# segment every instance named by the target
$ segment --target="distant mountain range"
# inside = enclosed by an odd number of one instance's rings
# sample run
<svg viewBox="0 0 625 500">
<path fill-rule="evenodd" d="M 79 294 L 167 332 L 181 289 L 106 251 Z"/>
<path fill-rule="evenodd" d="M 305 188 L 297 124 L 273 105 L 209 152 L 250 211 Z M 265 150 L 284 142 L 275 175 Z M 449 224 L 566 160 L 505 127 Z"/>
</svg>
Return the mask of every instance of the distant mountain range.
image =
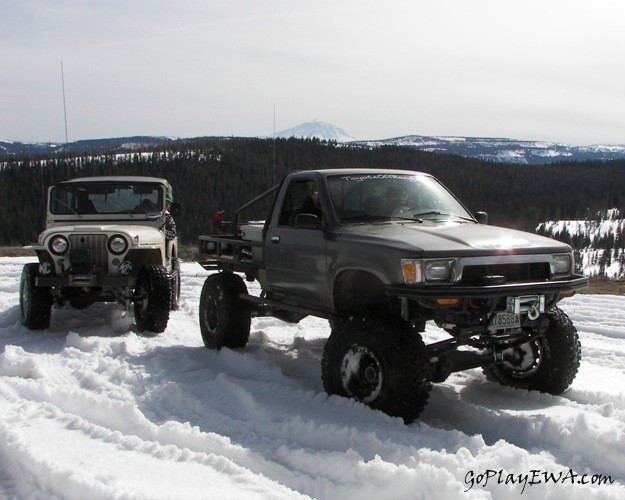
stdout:
<svg viewBox="0 0 625 500">
<path fill-rule="evenodd" d="M 423 136 L 412 135 L 397 138 L 369 141 L 356 141 L 355 144 L 371 147 L 390 145 L 410 147 L 429 152 L 453 154 L 497 162 L 524 164 L 541 164 L 568 161 L 582 161 L 591 160 L 605 161 L 625 158 L 625 145 L 607 145 L 575 146 L 543 141 L 523 141 L 501 138 L 484 138 L 441 136 Z"/>
<path fill-rule="evenodd" d="M 66 143 L 47 143 L 43 142 L 37 143 L 0 141 L 0 158 L 4 158 L 20 156 L 25 156 L 30 157 L 39 155 L 60 154 L 67 153 L 74 154 L 115 153 L 139 151 L 160 146 L 167 143 L 175 141 L 175 138 L 146 136 L 135 136 L 133 137 L 82 140 Z"/>
<path fill-rule="evenodd" d="M 606 145 L 576 146 L 544 141 L 522 141 L 513 139 L 442 136 L 424 136 L 414 135 L 378 140 L 358 140 L 342 129 L 333 124 L 319 120 L 314 120 L 276 133 L 277 138 L 292 138 L 317 139 L 347 144 L 358 147 L 374 148 L 384 146 L 400 146 L 413 148 L 428 152 L 452 154 L 477 158 L 489 161 L 519 164 L 541 164 L 568 161 L 605 161 L 625 158 L 625 145 Z M 60 153 L 85 154 L 125 153 L 149 149 L 182 139 L 165 137 L 137 136 L 121 138 L 85 140 L 68 143 L 32 143 L 0 141 L 0 158 L 54 154 Z"/>
</svg>

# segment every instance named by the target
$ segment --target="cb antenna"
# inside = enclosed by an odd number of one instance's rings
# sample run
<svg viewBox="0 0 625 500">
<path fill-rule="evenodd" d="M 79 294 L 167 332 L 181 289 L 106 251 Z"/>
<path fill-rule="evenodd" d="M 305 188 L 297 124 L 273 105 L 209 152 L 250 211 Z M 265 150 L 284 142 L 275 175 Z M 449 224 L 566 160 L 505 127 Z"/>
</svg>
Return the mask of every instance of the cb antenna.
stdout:
<svg viewBox="0 0 625 500">
<path fill-rule="evenodd" d="M 68 141 L 67 121 L 66 106 L 65 93 L 64 78 L 63 63 L 61 60 L 61 70 L 62 82 L 63 104 L 64 114 L 65 136 L 65 142 L 67 145 Z"/>
<path fill-rule="evenodd" d="M 276 184 L 276 106 L 274 102 L 273 125 L 273 182 L 272 186 Z"/>
</svg>

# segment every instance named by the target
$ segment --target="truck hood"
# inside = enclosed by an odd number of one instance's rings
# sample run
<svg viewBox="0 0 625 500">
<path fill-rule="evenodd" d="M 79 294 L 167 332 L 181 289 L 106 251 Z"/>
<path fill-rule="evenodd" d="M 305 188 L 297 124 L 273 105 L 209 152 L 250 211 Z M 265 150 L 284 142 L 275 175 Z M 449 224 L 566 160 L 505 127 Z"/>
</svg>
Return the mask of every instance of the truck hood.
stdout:
<svg viewBox="0 0 625 500">
<path fill-rule="evenodd" d="M 374 224 L 344 226 L 341 231 L 342 237 L 356 240 L 363 244 L 377 244 L 394 247 L 405 252 L 425 256 L 462 255 L 494 255 L 568 252 L 572 249 L 567 245 L 556 240 L 530 233 L 496 226 L 490 226 L 467 222 L 445 221 L 425 221 L 423 222 L 397 222 Z"/>
<path fill-rule="evenodd" d="M 159 245 L 163 244 L 164 236 L 161 231 L 154 227 L 139 225 L 104 225 L 90 224 L 88 225 L 80 225 L 56 226 L 46 230 L 42 233 L 41 238 L 45 239 L 51 234 L 62 234 L 67 235 L 84 233 L 93 234 L 97 233 L 114 234 L 121 234 L 127 236 L 130 241 L 131 246 Z"/>
</svg>

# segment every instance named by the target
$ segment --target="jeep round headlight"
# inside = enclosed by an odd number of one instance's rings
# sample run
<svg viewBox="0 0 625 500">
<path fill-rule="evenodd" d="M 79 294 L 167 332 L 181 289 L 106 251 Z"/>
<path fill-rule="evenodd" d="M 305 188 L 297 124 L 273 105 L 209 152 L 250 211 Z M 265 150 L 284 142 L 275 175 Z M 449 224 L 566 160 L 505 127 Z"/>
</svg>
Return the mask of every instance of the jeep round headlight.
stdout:
<svg viewBox="0 0 625 500">
<path fill-rule="evenodd" d="M 128 247 L 128 244 L 126 239 L 119 235 L 113 235 L 108 241 L 107 245 L 110 252 L 116 255 L 120 255 L 126 251 Z"/>
<path fill-rule="evenodd" d="M 56 255 L 62 255 L 67 252 L 69 247 L 69 243 L 67 239 L 63 236 L 55 236 L 50 240 L 49 248 L 52 253 Z"/>
</svg>

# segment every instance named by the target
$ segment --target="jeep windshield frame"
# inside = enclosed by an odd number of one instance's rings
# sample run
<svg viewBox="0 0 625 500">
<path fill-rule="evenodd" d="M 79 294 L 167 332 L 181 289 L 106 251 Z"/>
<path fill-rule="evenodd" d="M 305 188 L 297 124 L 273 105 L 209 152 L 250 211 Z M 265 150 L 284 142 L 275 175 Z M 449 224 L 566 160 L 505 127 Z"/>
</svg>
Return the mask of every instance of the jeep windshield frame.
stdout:
<svg viewBox="0 0 625 500">
<path fill-rule="evenodd" d="M 477 223 L 475 218 L 449 190 L 436 179 L 428 174 L 374 173 L 363 173 L 361 174 L 333 175 L 326 178 L 330 199 L 336 218 L 340 224 L 369 223 L 377 223 L 391 221 L 415 222 L 434 221 L 448 221 L 453 220 Z"/>
<path fill-rule="evenodd" d="M 54 215 L 65 216 L 78 216 L 78 217 L 103 215 L 108 216 L 126 216 L 133 217 L 138 214 L 144 214 L 162 211 L 164 206 L 165 186 L 154 182 L 125 182 L 103 181 L 101 182 L 75 182 L 59 184 L 51 188 L 49 196 L 49 212 Z"/>
</svg>

